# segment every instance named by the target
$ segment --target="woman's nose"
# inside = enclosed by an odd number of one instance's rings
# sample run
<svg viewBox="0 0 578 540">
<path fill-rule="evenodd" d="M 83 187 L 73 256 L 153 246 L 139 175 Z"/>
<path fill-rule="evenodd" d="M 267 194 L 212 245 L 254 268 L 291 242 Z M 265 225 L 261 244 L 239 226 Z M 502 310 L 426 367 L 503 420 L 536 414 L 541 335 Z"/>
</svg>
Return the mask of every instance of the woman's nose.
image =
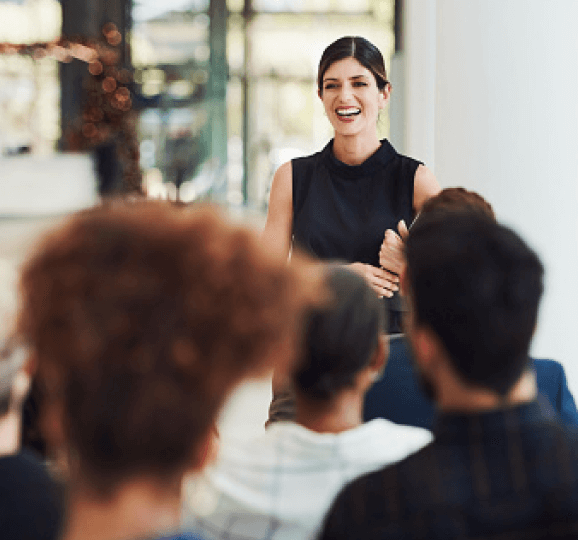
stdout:
<svg viewBox="0 0 578 540">
<path fill-rule="evenodd" d="M 344 84 L 341 88 L 340 93 L 340 98 L 345 101 L 346 100 L 352 95 L 352 87 L 349 85 Z"/>
</svg>

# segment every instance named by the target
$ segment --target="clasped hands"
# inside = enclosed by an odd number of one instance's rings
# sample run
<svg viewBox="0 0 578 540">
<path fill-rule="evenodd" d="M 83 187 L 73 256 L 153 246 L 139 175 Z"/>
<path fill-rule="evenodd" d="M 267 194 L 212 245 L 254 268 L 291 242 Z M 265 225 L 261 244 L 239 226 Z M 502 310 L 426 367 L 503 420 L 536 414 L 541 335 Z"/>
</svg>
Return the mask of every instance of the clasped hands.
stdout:
<svg viewBox="0 0 578 540">
<path fill-rule="evenodd" d="M 349 265 L 352 270 L 363 276 L 380 297 L 392 297 L 395 292 L 399 290 L 399 278 L 405 266 L 405 261 L 404 242 L 407 238 L 409 233 L 405 221 L 401 220 L 398 224 L 398 233 L 391 229 L 387 229 L 384 234 L 384 238 L 380 250 L 379 255 L 380 269 L 371 265 L 357 262 Z"/>
</svg>

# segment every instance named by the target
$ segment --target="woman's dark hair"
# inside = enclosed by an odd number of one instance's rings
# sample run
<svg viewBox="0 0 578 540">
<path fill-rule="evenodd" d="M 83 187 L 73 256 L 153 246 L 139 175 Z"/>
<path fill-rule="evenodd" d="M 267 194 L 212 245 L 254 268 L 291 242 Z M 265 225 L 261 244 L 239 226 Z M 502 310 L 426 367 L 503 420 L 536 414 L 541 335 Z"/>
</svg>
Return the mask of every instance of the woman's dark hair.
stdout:
<svg viewBox="0 0 578 540">
<path fill-rule="evenodd" d="M 323 53 L 319 64 L 317 81 L 320 94 L 323 92 L 323 77 L 328 68 L 336 62 L 346 58 L 354 58 L 374 75 L 379 90 L 383 90 L 389 82 L 388 80 L 383 57 L 379 49 L 366 39 L 358 36 L 347 36 L 339 39 L 328 46 Z"/>
<path fill-rule="evenodd" d="M 307 325 L 302 362 L 293 377 L 295 390 L 307 398 L 325 401 L 329 400 L 342 390 L 353 386 L 356 374 L 369 364 L 378 344 L 378 338 L 385 330 L 386 326 L 384 306 L 375 293 L 366 283 L 363 278 L 340 266 L 333 265 L 328 268 L 326 283 L 331 299 L 327 307 L 314 311 Z"/>
</svg>

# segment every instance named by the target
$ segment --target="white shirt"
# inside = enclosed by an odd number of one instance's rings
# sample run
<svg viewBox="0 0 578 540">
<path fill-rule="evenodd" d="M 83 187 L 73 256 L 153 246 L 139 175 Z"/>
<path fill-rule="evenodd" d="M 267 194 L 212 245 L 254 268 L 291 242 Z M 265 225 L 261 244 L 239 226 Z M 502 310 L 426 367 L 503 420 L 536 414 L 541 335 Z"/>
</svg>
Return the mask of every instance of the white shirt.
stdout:
<svg viewBox="0 0 578 540">
<path fill-rule="evenodd" d="M 264 435 L 248 443 L 223 444 L 218 461 L 185 485 L 185 499 L 183 517 L 185 528 L 195 528 L 205 539 L 252 540 L 297 540 L 314 538 L 334 498 L 344 485 L 356 477 L 402 459 L 426 445 L 433 439 L 430 432 L 420 428 L 398 425 L 384 419 L 376 419 L 349 430 L 336 434 L 314 432 L 292 422 L 279 422 L 272 425 Z"/>
</svg>

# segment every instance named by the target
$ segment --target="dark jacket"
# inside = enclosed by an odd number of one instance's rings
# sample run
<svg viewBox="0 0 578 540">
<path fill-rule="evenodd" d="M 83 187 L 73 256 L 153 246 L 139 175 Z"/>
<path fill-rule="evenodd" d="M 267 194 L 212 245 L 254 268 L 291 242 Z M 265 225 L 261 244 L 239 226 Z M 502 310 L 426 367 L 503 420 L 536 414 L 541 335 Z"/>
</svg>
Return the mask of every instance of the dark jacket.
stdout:
<svg viewBox="0 0 578 540">
<path fill-rule="evenodd" d="M 402 336 L 390 340 L 390 354 L 384 374 L 380 380 L 375 383 L 366 396 L 364 414 L 364 420 L 368 420 L 379 417 L 388 419 L 396 423 L 421 427 L 432 430 L 435 410 L 432 402 L 427 399 L 421 390 L 414 371 L 412 358 L 406 341 Z M 560 363 L 552 360 L 538 360 L 532 360 L 536 372 L 538 391 L 550 404 L 565 424 L 578 426 L 578 411 L 573 397 L 568 387 L 563 367 Z"/>
</svg>

